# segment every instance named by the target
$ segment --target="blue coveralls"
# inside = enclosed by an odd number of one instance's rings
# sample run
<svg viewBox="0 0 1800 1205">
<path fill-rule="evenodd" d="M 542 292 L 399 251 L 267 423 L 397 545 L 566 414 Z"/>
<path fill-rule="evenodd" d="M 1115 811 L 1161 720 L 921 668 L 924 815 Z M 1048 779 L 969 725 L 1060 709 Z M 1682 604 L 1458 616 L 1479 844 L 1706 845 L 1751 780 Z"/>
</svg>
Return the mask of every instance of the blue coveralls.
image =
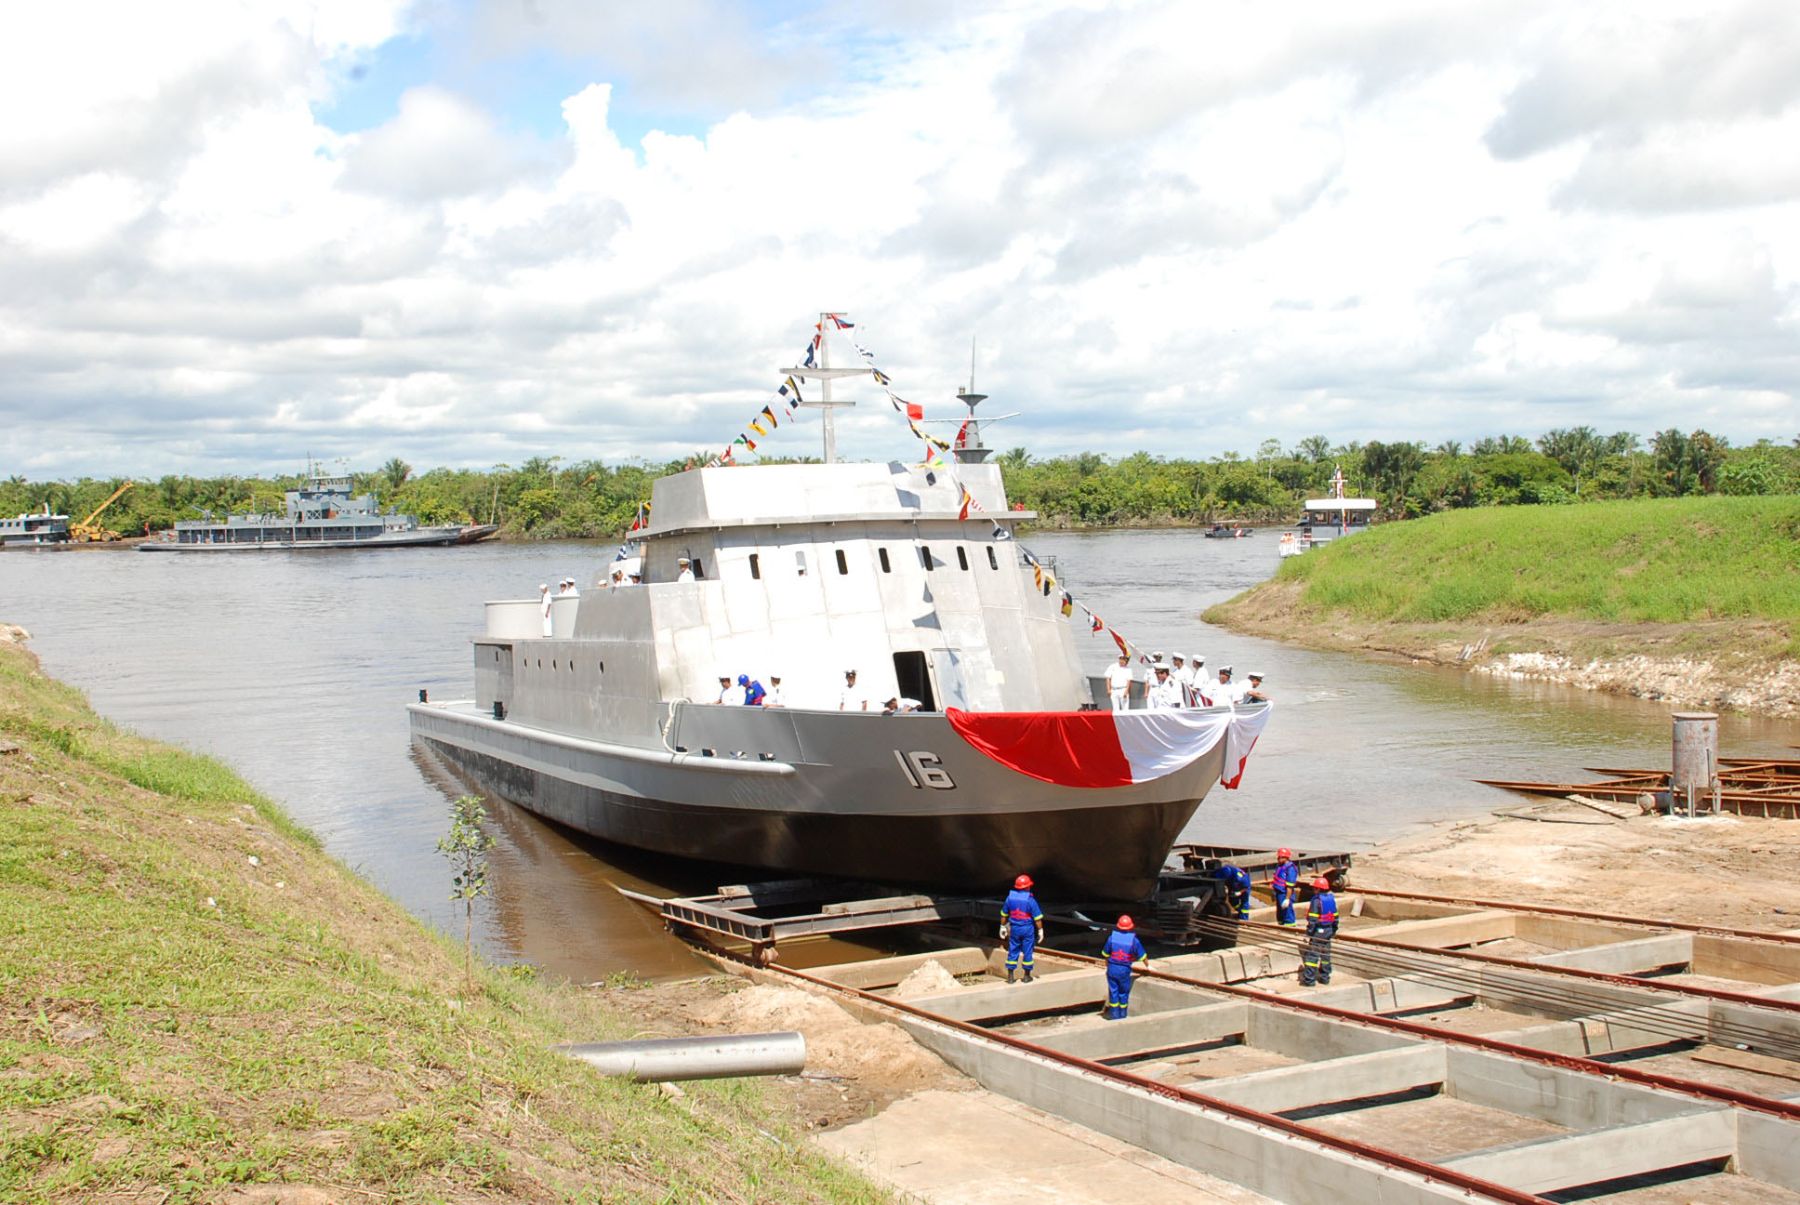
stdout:
<svg viewBox="0 0 1800 1205">
<path fill-rule="evenodd" d="M 1299 873 L 1296 865 L 1290 861 L 1279 863 L 1272 877 L 1271 889 L 1277 911 L 1277 924 L 1284 926 L 1294 926 L 1296 922 L 1294 899 Z"/>
<path fill-rule="evenodd" d="M 1042 918 L 1041 909 L 1033 894 L 1029 890 L 1013 889 L 1007 896 L 1003 905 L 1002 916 L 1008 927 L 1008 956 L 1006 964 L 1010 979 L 1021 963 L 1028 978 L 1032 973 L 1036 929 Z"/>
<path fill-rule="evenodd" d="M 1107 962 L 1106 973 L 1109 997 L 1105 1015 L 1107 1020 L 1123 1019 L 1127 1016 L 1133 978 L 1131 966 L 1134 961 L 1147 958 L 1147 952 L 1135 933 L 1115 929 L 1108 937 L 1103 947 L 1103 956 Z"/>
<path fill-rule="evenodd" d="M 740 678 L 740 685 L 744 685 L 746 689 L 745 705 L 758 706 L 762 704 L 767 692 L 760 682 L 756 680 L 744 680 Z"/>
<path fill-rule="evenodd" d="M 1224 884 L 1227 895 L 1228 913 L 1240 920 L 1248 920 L 1250 916 L 1252 879 L 1248 872 L 1230 863 L 1225 863 L 1216 870 L 1215 877 Z"/>
<path fill-rule="evenodd" d="M 1300 980 L 1303 985 L 1328 984 L 1332 973 L 1331 944 L 1338 927 L 1338 912 L 1334 894 L 1328 891 L 1315 893 L 1309 908 L 1306 925 L 1308 940 L 1303 957 Z"/>
</svg>

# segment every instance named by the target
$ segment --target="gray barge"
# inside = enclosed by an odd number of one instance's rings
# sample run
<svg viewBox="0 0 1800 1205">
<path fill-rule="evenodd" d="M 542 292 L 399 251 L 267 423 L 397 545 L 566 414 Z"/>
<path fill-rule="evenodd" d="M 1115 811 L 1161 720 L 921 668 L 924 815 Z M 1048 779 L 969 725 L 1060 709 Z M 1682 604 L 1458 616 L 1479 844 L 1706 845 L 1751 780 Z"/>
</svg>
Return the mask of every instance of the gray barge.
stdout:
<svg viewBox="0 0 1800 1205">
<path fill-rule="evenodd" d="M 495 525 L 421 525 L 415 517 L 390 508 L 383 512 L 373 494 L 354 495 L 352 477 L 324 475 L 313 471 L 300 489 L 285 491 L 284 513 L 232 515 L 177 522 L 171 532 L 140 544 L 139 551 L 232 552 L 436 546 L 475 542 L 494 533 Z"/>
</svg>

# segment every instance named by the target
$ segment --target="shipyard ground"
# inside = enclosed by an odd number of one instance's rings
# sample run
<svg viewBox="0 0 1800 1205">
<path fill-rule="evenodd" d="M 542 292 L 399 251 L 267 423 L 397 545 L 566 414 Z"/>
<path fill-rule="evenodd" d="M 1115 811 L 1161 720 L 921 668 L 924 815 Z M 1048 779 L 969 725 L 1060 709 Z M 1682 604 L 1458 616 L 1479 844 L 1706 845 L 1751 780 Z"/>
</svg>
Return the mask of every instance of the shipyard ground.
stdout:
<svg viewBox="0 0 1800 1205">
<path fill-rule="evenodd" d="M 1171 1059 L 1153 1053 L 1171 1037 L 1115 1042 L 1119 1029 L 1094 1023 L 1091 976 L 1048 960 L 1037 985 L 1008 987 L 967 950 L 926 971 L 919 957 L 901 963 L 913 983 L 883 987 L 879 970 L 819 967 L 816 973 L 905 997 L 994 1031 L 1131 1067 L 1166 1082 L 1219 1092 L 1303 1118 L 1323 1132 L 1527 1184 L 1544 1163 L 1568 1181 L 1617 1179 L 1605 1201 L 1800 1201 L 1800 1155 L 1765 1160 L 1755 1148 L 1772 1134 L 1785 1142 L 1795 1121 L 1644 1088 L 1518 1064 L 1478 1051 L 1355 1037 L 1308 1018 L 1279 1020 L 1263 1005 L 1180 998 L 1160 983 L 1142 982 L 1132 1028 L 1217 1015 L 1218 1045 L 1193 1042 Z M 990 1091 L 1007 1073 L 956 1034 L 926 1038 L 972 1077 L 922 1054 L 893 1019 L 795 986 L 773 971 L 648 988 L 634 1007 L 680 1018 L 683 1027 L 798 1028 L 812 1036 L 816 1070 L 779 1093 L 792 1119 L 821 1147 L 915 1200 L 937 1202 L 1311 1199 L 1307 1176 L 1265 1178 L 1268 1199 L 1243 1186 L 1243 1167 L 1265 1158 L 1246 1151 L 1233 1183 L 1141 1148 L 1169 1142 L 1166 1120 L 1100 1132 L 1069 1118 L 1091 1107 L 1102 1120 L 1119 1107 L 1045 1096 L 1049 1109 L 1021 1102 L 1042 1086 Z M 1573 803 L 1526 804 L 1506 803 L 1515 816 L 1446 825 L 1358 856 L 1352 889 L 1383 889 L 1772 931 L 1799 926 L 1800 822 L 1741 818 L 1611 817 Z M 1788 1109 L 1800 1094 L 1800 1061 L 1735 1050 L 1702 1029 L 1661 1051 L 1628 1036 L 1620 1020 L 1555 1025 L 1556 1010 L 1510 998 L 1503 977 L 1482 988 L 1443 990 L 1347 963 L 1340 942 L 1338 975 L 1319 1000 L 1386 1013 L 1475 1034 L 1499 1032 L 1635 1068 L 1765 1097 Z M 1723 988 L 1795 1001 L 1796 959 L 1783 953 L 1779 968 L 1745 969 L 1708 936 L 1646 936 L 1553 917 L 1514 919 L 1480 907 L 1434 908 L 1371 894 L 1346 931 L 1500 956 L 1639 974 L 1659 963 L 1663 982 Z M 1180 956 L 1161 965 L 1299 999 L 1290 937 L 1251 934 L 1268 975 L 1204 971 L 1201 956 Z M 1637 1150 L 1677 1150 L 1690 1141 L 1699 1179 L 1632 1175 Z M 1397 1173 L 1388 1188 L 1399 1201 L 1429 1193 L 1420 1177 Z M 1366 1091 L 1384 1098 L 1373 1107 L 1332 1105 Z M 1293 1150 L 1269 1147 L 1298 1165 L 1325 1157 Z M 1025 1015 L 1009 1015 L 1023 992 L 1037 997 Z M 1535 1082 L 1538 1101 L 1521 1103 L 1524 1083 Z M 1792 1013 L 1768 1020 L 1792 1035 Z M 931 1027 L 901 1019 L 916 1037 Z"/>
</svg>

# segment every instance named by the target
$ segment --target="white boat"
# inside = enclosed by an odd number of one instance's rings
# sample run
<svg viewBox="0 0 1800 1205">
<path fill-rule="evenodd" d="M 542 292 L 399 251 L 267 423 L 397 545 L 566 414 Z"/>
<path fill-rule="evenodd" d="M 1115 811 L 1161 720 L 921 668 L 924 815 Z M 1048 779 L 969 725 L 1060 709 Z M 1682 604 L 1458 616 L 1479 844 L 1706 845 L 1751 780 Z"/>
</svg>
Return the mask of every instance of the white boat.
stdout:
<svg viewBox="0 0 1800 1205">
<path fill-rule="evenodd" d="M 1346 482 L 1339 467 L 1331 480 L 1332 494 L 1327 497 L 1306 499 L 1295 533 L 1298 541 L 1302 537 L 1314 545 L 1367 530 L 1378 508 L 1378 503 L 1375 499 L 1346 497 L 1344 491 Z"/>
<path fill-rule="evenodd" d="M 1137 899 L 1152 887 L 1168 851 L 1222 771 L 1235 777 L 1268 713 L 1266 706 L 1112 714 L 1081 669 L 1061 596 L 1021 554 L 1012 529 L 1033 514 L 1009 509 L 998 465 L 963 461 L 951 472 L 901 464 L 836 464 L 828 463 L 694 469 L 657 480 L 641 546 L 643 584 L 550 600 L 520 599 L 487 602 L 483 632 L 474 638 L 475 697 L 410 705 L 412 733 L 482 790 L 588 834 L 658 852 L 785 871 L 957 889 L 992 888 L 1026 872 L 1066 899 Z M 785 707 L 719 705 L 718 680 L 781 675 Z M 882 702 L 896 695 L 921 701 L 919 711 L 883 715 Z"/>
</svg>

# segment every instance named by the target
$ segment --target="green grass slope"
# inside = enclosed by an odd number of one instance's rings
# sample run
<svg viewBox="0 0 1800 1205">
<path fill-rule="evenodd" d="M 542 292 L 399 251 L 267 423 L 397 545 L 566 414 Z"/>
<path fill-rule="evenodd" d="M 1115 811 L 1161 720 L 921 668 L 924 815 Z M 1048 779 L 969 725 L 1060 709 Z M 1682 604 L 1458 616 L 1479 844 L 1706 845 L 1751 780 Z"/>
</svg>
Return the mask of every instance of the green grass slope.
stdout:
<svg viewBox="0 0 1800 1205">
<path fill-rule="evenodd" d="M 1401 625 L 1512 624 L 1559 620 L 1608 625 L 1708 624 L 1717 621 L 1765 621 L 1786 630 L 1785 656 L 1800 655 L 1800 497 L 1707 497 L 1594 503 L 1574 506 L 1470 509 L 1384 526 L 1285 561 L 1273 579 L 1207 612 L 1209 621 L 1268 630 L 1283 622 L 1297 628 L 1332 619 Z"/>
<path fill-rule="evenodd" d="M 95 717 L 78 693 L 45 678 L 27 652 L 0 642 L 0 737 L 18 747 L 0 751 L 0 1145 L 0 1200 L 215 1200 L 238 1186 L 289 1185 L 285 1200 L 853 1201 L 883 1199 L 883 1194 L 819 1156 L 771 1121 L 761 1085 L 742 1080 L 696 1085 L 678 1102 L 647 1086 L 608 1080 L 549 1049 L 554 1042 L 629 1037 L 648 1027 L 572 989 L 479 969 L 473 991 L 465 989 L 459 951 L 320 851 L 318 844 L 219 763 L 123 733 Z"/>
</svg>

